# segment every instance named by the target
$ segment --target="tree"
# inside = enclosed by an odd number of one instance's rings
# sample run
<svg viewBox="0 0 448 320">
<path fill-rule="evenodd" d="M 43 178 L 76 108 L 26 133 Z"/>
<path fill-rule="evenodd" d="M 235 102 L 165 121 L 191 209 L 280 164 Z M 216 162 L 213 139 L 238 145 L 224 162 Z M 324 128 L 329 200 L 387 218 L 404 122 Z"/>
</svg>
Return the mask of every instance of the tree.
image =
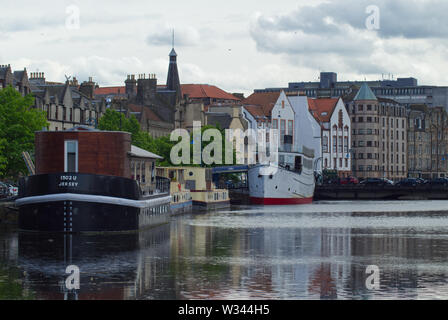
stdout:
<svg viewBox="0 0 448 320">
<path fill-rule="evenodd" d="M 9 85 L 8 87 L 0 91 L 0 177 L 16 178 L 21 174 L 27 174 L 27 169 L 25 163 L 22 158 L 22 151 L 32 152 L 34 148 L 34 133 L 48 127 L 48 123 L 44 112 L 32 107 L 34 103 L 34 99 L 30 94 L 24 97 Z"/>
<path fill-rule="evenodd" d="M 107 109 L 103 116 L 99 119 L 98 127 L 100 130 L 111 131 L 123 131 L 131 133 L 133 143 L 135 139 L 137 139 L 140 132 L 140 126 L 137 120 L 133 114 L 130 118 L 126 118 L 124 114 L 112 109 Z"/>
</svg>

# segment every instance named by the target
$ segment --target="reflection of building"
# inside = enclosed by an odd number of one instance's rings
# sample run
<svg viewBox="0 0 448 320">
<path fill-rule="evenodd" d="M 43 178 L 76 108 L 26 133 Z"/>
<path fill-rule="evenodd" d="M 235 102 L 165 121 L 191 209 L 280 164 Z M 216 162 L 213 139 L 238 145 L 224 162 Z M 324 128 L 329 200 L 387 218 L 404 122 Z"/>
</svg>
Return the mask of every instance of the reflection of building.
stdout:
<svg viewBox="0 0 448 320">
<path fill-rule="evenodd" d="M 443 107 L 435 107 L 429 108 L 425 105 L 411 105 L 408 109 L 408 130 L 407 134 L 408 152 L 408 173 L 410 177 L 418 177 L 426 179 L 444 177 L 447 175 L 448 167 L 448 119 L 447 113 Z"/>
</svg>

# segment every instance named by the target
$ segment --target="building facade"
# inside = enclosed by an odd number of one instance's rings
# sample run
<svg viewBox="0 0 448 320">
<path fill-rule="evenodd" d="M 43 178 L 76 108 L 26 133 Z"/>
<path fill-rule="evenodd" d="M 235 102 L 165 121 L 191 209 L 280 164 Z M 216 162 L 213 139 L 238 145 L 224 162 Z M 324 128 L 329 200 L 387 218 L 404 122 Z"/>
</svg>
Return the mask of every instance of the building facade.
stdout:
<svg viewBox="0 0 448 320">
<path fill-rule="evenodd" d="M 354 91 L 343 98 L 351 118 L 352 130 L 352 147 L 350 151 L 353 162 L 352 167 L 353 174 L 358 177 L 363 179 L 368 178 L 387 178 L 396 181 L 407 177 L 407 141 L 406 137 L 407 127 L 406 108 L 392 99 L 377 98 L 365 82 L 358 91 Z"/>
<path fill-rule="evenodd" d="M 350 93 L 352 87 L 355 86 L 359 88 L 364 82 L 371 88 L 376 97 L 381 98 L 391 99 L 407 107 L 413 104 L 425 104 L 430 107 L 437 106 L 442 106 L 448 111 L 448 87 L 442 86 L 419 85 L 418 80 L 412 77 L 394 79 L 393 75 L 383 75 L 383 80 L 370 81 L 338 81 L 337 73 L 331 72 L 322 72 L 319 77 L 319 81 L 301 82 L 290 82 L 286 88 L 268 88 L 255 90 L 255 92 L 290 91 L 303 91 L 309 97 L 331 97 L 336 98 Z"/>
<path fill-rule="evenodd" d="M 351 175 L 352 159 L 349 152 L 351 144 L 351 119 L 342 99 L 330 98 L 325 98 L 313 99 L 309 98 L 308 101 L 310 111 L 319 123 L 321 128 L 322 150 L 322 168 L 325 170 L 337 170 L 339 177 L 347 177 Z"/>
<path fill-rule="evenodd" d="M 12 72 L 10 65 L 0 66 L 0 89 L 10 85 L 23 95 L 32 94 L 34 98 L 34 107 L 39 109 L 45 112 L 49 124 L 48 129 L 52 131 L 61 131 L 81 125 L 94 128 L 97 124 L 99 119 L 105 111 L 106 104 L 104 99 L 96 99 L 93 94 L 96 85 L 91 78 L 79 85 L 75 77 L 71 80 L 67 80 L 66 83 L 48 82 L 43 72 L 31 72 L 29 77 L 26 69 Z"/>
<path fill-rule="evenodd" d="M 408 177 L 430 179 L 448 176 L 448 116 L 446 110 L 442 107 L 434 107 L 430 108 L 425 105 L 418 104 L 412 105 L 408 108 L 408 128 L 407 133 L 408 155 Z"/>
</svg>

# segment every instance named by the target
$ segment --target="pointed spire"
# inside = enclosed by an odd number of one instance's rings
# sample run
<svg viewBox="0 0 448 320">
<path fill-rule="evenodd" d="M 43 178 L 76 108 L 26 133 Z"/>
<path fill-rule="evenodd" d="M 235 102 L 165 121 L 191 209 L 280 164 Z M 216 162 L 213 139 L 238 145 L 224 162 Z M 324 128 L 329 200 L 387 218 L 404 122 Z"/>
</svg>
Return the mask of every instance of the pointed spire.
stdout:
<svg viewBox="0 0 448 320">
<path fill-rule="evenodd" d="M 181 93 L 181 91 L 179 75 L 177 65 L 177 54 L 174 49 L 174 30 L 173 28 L 172 39 L 172 44 L 173 46 L 171 51 L 169 55 L 170 58 L 169 67 L 167 78 L 167 84 L 166 82 L 167 89 L 178 92 L 177 93 L 177 97 L 180 101 Z"/>
<path fill-rule="evenodd" d="M 172 34 L 172 49 L 169 55 L 171 57 L 177 57 L 177 54 L 174 49 L 174 29 L 173 27 Z"/>
<path fill-rule="evenodd" d="M 363 101 L 376 101 L 377 99 L 377 98 L 366 82 L 364 82 L 356 95 L 354 99 L 354 101 L 362 100 Z"/>
</svg>

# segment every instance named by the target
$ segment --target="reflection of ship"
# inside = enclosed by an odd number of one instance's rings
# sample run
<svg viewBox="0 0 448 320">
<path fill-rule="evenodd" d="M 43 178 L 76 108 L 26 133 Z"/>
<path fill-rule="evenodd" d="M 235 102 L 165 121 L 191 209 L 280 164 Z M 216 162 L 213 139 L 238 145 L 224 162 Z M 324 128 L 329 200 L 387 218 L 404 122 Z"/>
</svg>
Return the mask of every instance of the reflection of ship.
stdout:
<svg viewBox="0 0 448 320">
<path fill-rule="evenodd" d="M 279 152 L 279 161 L 278 165 L 272 163 L 255 165 L 249 169 L 249 189 L 251 202 L 255 204 L 273 205 L 303 204 L 312 202 L 314 192 L 315 182 L 313 170 L 313 161 L 314 155 L 313 151 L 304 147 L 302 153 L 286 152 Z"/>
<path fill-rule="evenodd" d="M 132 233 L 102 234 L 88 234 L 36 233 L 20 232 L 18 239 L 19 246 L 18 265 L 24 272 L 23 285 L 34 293 L 35 299 L 47 299 L 51 300 L 68 299 L 93 300 L 122 300 L 138 298 L 143 292 L 143 288 L 147 287 L 151 277 L 156 277 L 162 268 L 160 259 L 149 259 L 150 252 L 157 256 L 169 255 L 169 246 L 170 224 L 165 224 L 148 230 Z M 67 289 L 65 281 L 69 275 L 65 273 L 68 265 L 76 265 L 80 271 L 80 281 L 79 290 Z M 148 260 L 143 254 L 148 255 Z"/>
<path fill-rule="evenodd" d="M 131 137 L 129 133 L 121 132 L 108 132 L 78 127 L 67 131 L 53 132 L 36 132 L 36 175 L 30 176 L 21 181 L 19 199 L 15 202 L 19 209 L 19 228 L 26 230 L 60 232 L 107 231 L 121 231 L 134 230 L 167 222 L 169 218 L 169 180 L 155 176 L 155 161 L 161 157 L 131 145 Z"/>
</svg>

